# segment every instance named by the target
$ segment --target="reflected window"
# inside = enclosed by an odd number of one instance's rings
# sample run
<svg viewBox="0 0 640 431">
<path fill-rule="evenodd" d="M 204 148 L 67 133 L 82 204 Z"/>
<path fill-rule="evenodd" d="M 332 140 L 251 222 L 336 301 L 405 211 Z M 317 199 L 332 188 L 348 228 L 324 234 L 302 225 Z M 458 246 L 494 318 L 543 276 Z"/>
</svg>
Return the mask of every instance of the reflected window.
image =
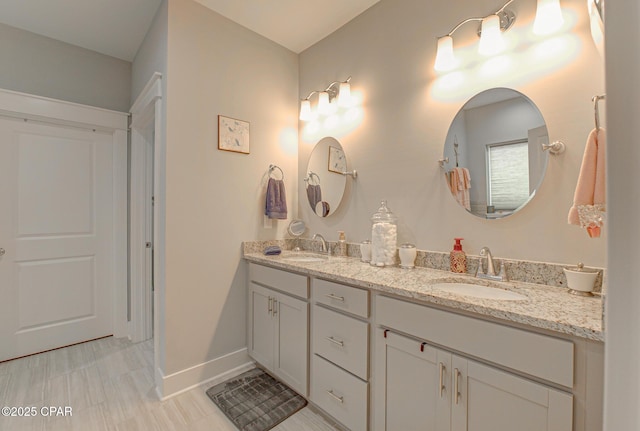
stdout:
<svg viewBox="0 0 640 431">
<path fill-rule="evenodd" d="M 523 140 L 487 145 L 487 170 L 488 174 L 487 195 L 489 204 L 497 210 L 514 210 L 526 203 L 530 196 L 529 179 L 528 140 Z"/>
</svg>

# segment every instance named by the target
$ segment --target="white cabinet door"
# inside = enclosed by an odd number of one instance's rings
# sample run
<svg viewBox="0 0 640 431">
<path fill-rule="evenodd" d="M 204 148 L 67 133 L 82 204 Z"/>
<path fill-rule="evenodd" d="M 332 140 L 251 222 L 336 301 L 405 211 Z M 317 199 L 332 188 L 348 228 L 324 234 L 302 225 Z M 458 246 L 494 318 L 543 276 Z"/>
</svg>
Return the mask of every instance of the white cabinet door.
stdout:
<svg viewBox="0 0 640 431">
<path fill-rule="evenodd" d="M 0 249 L 0 290 L 0 361 L 113 334 L 114 246 L 114 140 L 111 134 L 0 118 Z"/>
<path fill-rule="evenodd" d="M 452 419 L 452 431 L 572 431 L 573 400 L 571 395 L 464 358 L 453 356 L 454 371 L 452 378 L 453 386 L 458 389 L 458 396 L 453 395 Z"/>
<path fill-rule="evenodd" d="M 272 373 L 281 379 L 293 389 L 306 396 L 307 392 L 308 370 L 308 302 L 284 294 L 251 282 L 249 290 L 249 352 L 250 356 Z"/>
<path fill-rule="evenodd" d="M 383 330 L 378 330 L 377 342 L 376 383 L 376 431 L 448 431 L 450 427 L 451 399 L 452 391 L 450 386 L 451 378 L 451 354 L 424 344 L 418 341 L 389 332 L 385 339 Z"/>
<path fill-rule="evenodd" d="M 274 313 L 277 318 L 276 325 L 275 348 L 276 352 L 275 356 L 274 372 L 295 390 L 304 395 L 307 393 L 308 359 L 307 361 L 308 347 L 308 303 L 283 294 L 278 294 L 274 306 Z"/>
<path fill-rule="evenodd" d="M 273 304 L 276 294 L 271 290 L 255 284 L 251 282 L 250 293 L 250 310 L 251 316 L 250 327 L 251 333 L 249 350 L 249 354 L 258 362 L 269 369 L 273 369 L 274 357 L 275 331 L 273 313 Z"/>
</svg>

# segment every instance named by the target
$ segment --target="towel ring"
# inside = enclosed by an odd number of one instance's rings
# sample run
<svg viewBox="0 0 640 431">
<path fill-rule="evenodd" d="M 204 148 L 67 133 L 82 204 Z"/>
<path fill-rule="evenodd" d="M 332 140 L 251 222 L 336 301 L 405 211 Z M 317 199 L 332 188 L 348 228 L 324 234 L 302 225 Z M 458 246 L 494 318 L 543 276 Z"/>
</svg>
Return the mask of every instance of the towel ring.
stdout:
<svg viewBox="0 0 640 431">
<path fill-rule="evenodd" d="M 449 163 L 449 157 L 446 157 L 442 159 L 437 160 L 440 166 L 440 168 L 444 169 L 445 164 Z"/>
<path fill-rule="evenodd" d="M 307 175 L 304 179 L 304 182 L 308 183 L 306 184 L 311 184 L 311 182 L 316 181 L 314 182 L 316 183 L 312 185 L 320 185 L 320 178 L 317 174 L 312 171 L 309 171 Z M 315 176 L 315 180 L 314 179 Z"/>
<path fill-rule="evenodd" d="M 284 180 L 285 176 L 283 171 L 279 166 L 271 164 L 270 166 L 269 164 L 269 170 L 268 174 L 270 178 L 278 179 L 271 176 L 272 172 L 277 169 L 278 170 L 281 172 L 281 180 Z"/>
</svg>

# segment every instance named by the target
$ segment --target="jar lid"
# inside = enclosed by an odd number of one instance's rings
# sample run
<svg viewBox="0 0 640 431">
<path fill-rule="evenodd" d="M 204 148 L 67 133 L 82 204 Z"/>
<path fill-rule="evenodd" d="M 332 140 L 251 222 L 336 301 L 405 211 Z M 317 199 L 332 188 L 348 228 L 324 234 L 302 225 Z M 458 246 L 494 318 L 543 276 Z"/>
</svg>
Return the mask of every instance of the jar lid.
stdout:
<svg viewBox="0 0 640 431">
<path fill-rule="evenodd" d="M 389 222 L 394 223 L 397 219 L 393 213 L 389 209 L 387 206 L 387 200 L 381 201 L 381 205 L 377 211 L 373 216 L 371 220 L 374 222 Z"/>
<path fill-rule="evenodd" d="M 416 246 L 414 244 L 408 243 L 404 243 L 399 247 L 402 248 L 415 248 Z"/>
<path fill-rule="evenodd" d="M 568 271 L 586 273 L 598 273 L 599 271 L 594 269 L 584 268 L 584 264 L 581 262 L 574 267 L 565 267 L 564 269 Z"/>
</svg>

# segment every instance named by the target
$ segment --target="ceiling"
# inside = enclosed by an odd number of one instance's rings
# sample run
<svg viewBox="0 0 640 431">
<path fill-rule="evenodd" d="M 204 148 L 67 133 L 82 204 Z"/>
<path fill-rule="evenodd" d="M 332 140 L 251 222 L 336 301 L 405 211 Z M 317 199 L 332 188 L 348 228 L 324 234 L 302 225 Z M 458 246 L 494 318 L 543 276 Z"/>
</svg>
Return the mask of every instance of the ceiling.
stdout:
<svg viewBox="0 0 640 431">
<path fill-rule="evenodd" d="M 125 60 L 132 61 L 145 35 L 162 0 L 3 0 L 0 22 L 15 27 Z M 379 1 L 375 0 L 193 0 L 297 53 L 302 51 L 328 35 Z"/>
</svg>

